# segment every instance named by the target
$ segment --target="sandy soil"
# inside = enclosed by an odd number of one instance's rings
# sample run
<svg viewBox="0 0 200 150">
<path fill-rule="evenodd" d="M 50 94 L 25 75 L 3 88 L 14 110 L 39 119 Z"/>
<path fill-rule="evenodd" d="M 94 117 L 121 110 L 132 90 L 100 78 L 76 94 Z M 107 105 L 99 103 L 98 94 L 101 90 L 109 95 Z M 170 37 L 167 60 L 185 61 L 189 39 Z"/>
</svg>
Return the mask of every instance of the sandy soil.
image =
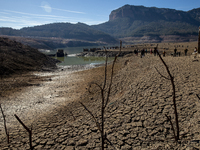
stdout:
<svg viewBox="0 0 200 150">
<path fill-rule="evenodd" d="M 65 105 L 72 101 L 74 101 L 80 97 L 81 93 L 79 89 L 81 83 L 84 83 L 80 73 L 79 74 L 76 72 L 89 69 L 94 68 L 94 66 L 77 66 L 73 67 L 69 67 L 61 68 L 53 72 L 33 72 L 30 76 L 30 74 L 23 75 L 22 77 L 16 77 L 16 80 L 13 80 L 15 86 L 16 83 L 20 86 L 10 91 L 6 91 L 7 94 L 2 93 L 3 97 L 1 97 L 1 102 L 2 108 L 6 117 L 7 125 L 9 129 L 18 124 L 14 114 L 18 115 L 23 121 L 31 124 L 40 117 L 44 115 L 48 115 L 51 112 L 57 107 Z M 4 135 L 4 131 L 3 120 L 2 115 L 0 115 L 0 135 Z M 0 80 L 8 83 L 9 79 L 4 80 Z M 25 87 L 24 85 L 23 81 L 27 83 Z M 21 82 L 21 86 L 19 85 Z"/>
</svg>

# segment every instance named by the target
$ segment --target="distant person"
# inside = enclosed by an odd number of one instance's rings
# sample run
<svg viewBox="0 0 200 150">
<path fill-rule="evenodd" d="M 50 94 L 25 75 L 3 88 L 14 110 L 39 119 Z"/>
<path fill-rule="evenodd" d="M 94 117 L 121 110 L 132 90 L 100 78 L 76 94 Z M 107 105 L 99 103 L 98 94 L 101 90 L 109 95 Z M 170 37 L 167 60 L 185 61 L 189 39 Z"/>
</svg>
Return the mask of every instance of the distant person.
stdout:
<svg viewBox="0 0 200 150">
<path fill-rule="evenodd" d="M 187 48 L 183 51 L 185 52 L 185 56 L 187 56 L 187 53 L 188 49 Z"/>
<path fill-rule="evenodd" d="M 138 52 L 135 48 L 134 53 L 136 56 Z"/>
<path fill-rule="evenodd" d="M 154 51 L 154 56 L 156 56 L 157 52 L 157 48 L 155 46 Z"/>
<path fill-rule="evenodd" d="M 150 54 L 154 53 L 153 52 L 151 48 L 150 50 Z"/>
<path fill-rule="evenodd" d="M 163 56 L 164 58 L 166 53 L 164 48 L 163 52 Z"/>
<path fill-rule="evenodd" d="M 138 49 L 135 49 L 134 52 L 135 55 L 138 56 Z"/>
<path fill-rule="evenodd" d="M 142 51 L 141 49 L 141 58 L 144 57 L 145 53 L 145 52 L 144 48 Z"/>
<path fill-rule="evenodd" d="M 197 47 L 195 47 L 194 52 L 195 54 L 197 51 Z"/>
<path fill-rule="evenodd" d="M 198 57 L 197 56 L 197 48 L 195 46 L 194 53 L 195 55 L 194 58 Z"/>
<path fill-rule="evenodd" d="M 156 55 L 158 56 L 159 51 L 156 47 Z"/>
<path fill-rule="evenodd" d="M 177 50 L 175 46 L 174 52 L 174 56 L 176 56 Z"/>
</svg>

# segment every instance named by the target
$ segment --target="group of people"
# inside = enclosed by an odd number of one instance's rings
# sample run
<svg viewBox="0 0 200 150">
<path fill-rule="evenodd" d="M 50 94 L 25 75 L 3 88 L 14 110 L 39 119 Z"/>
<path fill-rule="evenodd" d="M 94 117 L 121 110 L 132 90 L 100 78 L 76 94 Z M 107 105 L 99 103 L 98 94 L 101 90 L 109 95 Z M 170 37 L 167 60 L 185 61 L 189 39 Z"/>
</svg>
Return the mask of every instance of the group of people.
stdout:
<svg viewBox="0 0 200 150">
<path fill-rule="evenodd" d="M 148 54 L 146 53 L 150 52 L 150 54 L 154 54 L 154 56 L 157 56 L 158 54 L 158 50 L 156 46 L 153 51 L 151 48 L 150 51 L 146 51 L 148 50 L 146 49 L 142 49 L 140 52 L 140 56 L 141 58 L 145 56 L 145 54 Z M 171 54 L 171 56 L 175 56 L 174 57 L 182 55 L 181 54 L 181 52 L 177 52 L 177 50 L 175 46 L 174 53 Z M 164 48 L 162 54 L 164 58 L 166 55 L 166 49 Z M 136 49 L 134 50 L 134 54 L 138 55 L 139 51 L 140 50 Z M 185 56 L 187 56 L 188 49 L 186 48 L 184 51 Z M 194 53 L 195 54 L 197 54 L 197 49 L 195 46 Z"/>
<path fill-rule="evenodd" d="M 145 54 L 149 53 L 148 52 L 147 49 L 143 49 L 139 52 L 141 53 L 140 56 L 141 58 L 145 56 Z M 157 52 L 158 51 L 156 47 L 155 46 L 154 50 L 150 49 L 150 54 L 153 54 L 154 52 L 154 56 L 157 56 L 158 55 Z M 138 55 L 139 51 L 140 50 L 136 49 L 134 50 L 134 54 Z M 163 56 L 165 56 L 165 52 L 164 51 Z"/>
</svg>

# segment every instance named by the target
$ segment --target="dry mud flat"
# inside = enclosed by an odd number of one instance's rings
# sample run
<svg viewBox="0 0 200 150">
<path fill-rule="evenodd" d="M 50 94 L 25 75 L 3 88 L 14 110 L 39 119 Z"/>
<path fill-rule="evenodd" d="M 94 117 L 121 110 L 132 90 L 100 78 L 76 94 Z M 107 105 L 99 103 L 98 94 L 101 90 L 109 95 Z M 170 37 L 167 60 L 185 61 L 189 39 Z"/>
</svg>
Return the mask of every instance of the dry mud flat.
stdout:
<svg viewBox="0 0 200 150">
<path fill-rule="evenodd" d="M 200 149 L 200 136 L 199 132 L 200 126 L 199 99 L 195 96 L 200 93 L 200 72 L 199 68 L 200 62 L 189 56 L 185 57 L 165 57 L 164 59 L 168 65 L 172 74 L 175 78 L 176 94 L 178 112 L 180 124 L 180 143 L 174 143 L 173 135 L 170 124 L 166 119 L 165 114 L 170 115 L 174 121 L 171 83 L 167 80 L 161 77 L 156 71 L 155 67 L 163 74 L 167 76 L 165 69 L 159 58 L 149 54 L 142 58 L 131 55 L 123 58 L 118 61 L 116 67 L 109 105 L 106 110 L 105 131 L 109 140 L 119 149 L 129 150 L 134 149 Z M 64 83 L 52 82 L 46 82 L 47 88 L 41 97 L 44 99 L 52 99 L 51 102 L 45 101 L 40 104 L 47 102 L 47 107 L 42 107 L 36 117 L 31 120 L 27 120 L 29 115 L 28 110 L 25 114 L 18 111 L 14 113 L 22 115 L 28 125 L 32 124 L 33 128 L 33 144 L 35 149 L 62 149 L 67 150 L 100 149 L 100 134 L 96 127 L 92 118 L 77 101 L 80 100 L 99 118 L 100 112 L 100 98 L 98 90 L 94 87 L 93 94 L 89 94 L 86 89 L 88 84 L 93 81 L 98 82 L 99 84 L 103 82 L 103 68 L 97 68 L 78 72 L 61 76 L 55 76 L 52 80 L 61 81 L 66 78 Z M 2 134 L 0 145 L 2 149 L 29 149 L 28 136 L 25 130 L 17 122 L 10 127 L 10 144 L 6 144 L 6 139 Z M 35 98 L 34 106 L 40 100 Z M 1 132 L 3 135 L 3 123 L 1 123 Z M 108 143 L 107 149 L 114 149 Z M 30 99 L 34 98 L 34 93 L 32 93 Z M 54 105 L 48 106 L 49 103 Z"/>
</svg>

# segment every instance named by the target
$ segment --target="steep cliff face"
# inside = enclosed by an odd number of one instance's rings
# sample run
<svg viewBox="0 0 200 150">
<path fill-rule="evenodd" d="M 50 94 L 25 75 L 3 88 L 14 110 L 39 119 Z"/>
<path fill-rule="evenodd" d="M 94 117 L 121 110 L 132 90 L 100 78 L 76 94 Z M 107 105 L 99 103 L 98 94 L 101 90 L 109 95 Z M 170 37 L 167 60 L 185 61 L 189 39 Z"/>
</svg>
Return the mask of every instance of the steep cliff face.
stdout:
<svg viewBox="0 0 200 150">
<path fill-rule="evenodd" d="M 136 6 L 126 5 L 116 10 L 112 11 L 109 17 L 109 21 L 112 21 L 116 19 L 123 18 L 127 17 L 133 20 L 153 21 L 159 20 L 172 21 L 190 22 L 193 24 L 198 24 L 199 22 L 194 18 L 198 18 L 200 15 L 200 10 L 191 11 L 191 13 L 180 11 L 173 9 L 160 8 L 152 7 Z M 197 14 L 198 12 L 199 14 L 199 15 Z M 192 13 L 193 15 L 193 16 L 191 15 Z"/>
<path fill-rule="evenodd" d="M 146 36 L 155 37 L 169 35 L 173 35 L 181 37 L 187 37 L 189 42 L 191 36 L 196 36 L 197 38 L 198 33 L 198 29 L 200 25 L 200 8 L 194 9 L 190 11 L 183 11 L 172 9 L 164 8 L 148 7 L 140 6 L 126 5 L 122 7 L 112 11 L 109 17 L 109 21 L 92 27 L 96 29 L 100 30 L 109 34 L 117 38 L 134 37 L 141 37 Z"/>
</svg>

